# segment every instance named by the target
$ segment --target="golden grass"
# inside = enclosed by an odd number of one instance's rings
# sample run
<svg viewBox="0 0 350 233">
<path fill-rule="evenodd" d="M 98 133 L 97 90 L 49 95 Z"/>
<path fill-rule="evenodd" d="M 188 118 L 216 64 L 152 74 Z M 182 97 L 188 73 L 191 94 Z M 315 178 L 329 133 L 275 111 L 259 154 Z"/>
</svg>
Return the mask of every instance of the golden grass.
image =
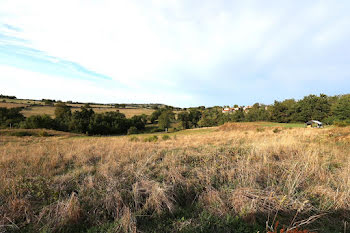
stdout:
<svg viewBox="0 0 350 233">
<path fill-rule="evenodd" d="M 118 109 L 121 113 L 125 114 L 126 117 L 129 118 L 135 115 L 139 115 L 143 114 L 150 115 L 155 111 L 153 109 L 139 108 L 126 108 L 124 109 Z M 95 112 L 95 109 L 94 110 Z"/>
<path fill-rule="evenodd" d="M 19 107 L 26 107 L 22 111 L 25 117 L 29 117 L 35 115 L 41 115 L 46 114 L 54 117 L 55 106 L 45 106 L 44 102 L 40 101 L 22 100 L 16 99 L 0 99 L 0 107 L 12 108 Z M 150 115 L 155 111 L 153 109 L 143 108 L 116 108 L 112 106 L 106 105 L 97 104 L 93 104 L 89 106 L 91 106 L 93 110 L 97 113 L 113 112 L 118 111 L 124 114 L 128 118 L 129 118 L 135 115 L 139 115 L 143 114 Z M 72 107 L 72 111 L 80 111 L 80 107 L 84 106 L 84 104 L 66 104 Z M 43 105 L 41 106 L 30 106 L 30 104 Z M 7 102 L 2 102 L 4 100 Z"/>
<path fill-rule="evenodd" d="M 97 113 L 114 112 L 119 110 L 119 112 L 123 113 L 128 118 L 129 118 L 135 115 L 139 115 L 144 114 L 149 115 L 155 110 L 149 109 L 144 109 L 146 108 L 138 109 L 128 108 L 124 109 L 120 109 L 104 107 L 97 107 L 99 108 L 94 107 L 93 110 Z M 49 115 L 52 117 L 56 116 L 54 115 L 55 107 L 53 106 L 34 106 L 32 107 L 28 107 L 22 110 L 22 112 L 25 117 L 29 117 L 33 115 L 41 115 L 45 114 Z M 76 111 L 80 111 L 80 108 L 76 107 L 74 107 L 73 109 L 72 107 L 72 112 Z"/>
<path fill-rule="evenodd" d="M 257 130 L 260 126 L 242 123 L 223 126 L 205 133 L 177 134 L 168 140 L 159 139 L 155 142 L 131 141 L 129 136 L 111 137 L 95 137 L 63 138 L 59 137 L 39 138 L 30 137 L 14 141 L 7 138 L 0 138 L 0 227 L 15 226 L 20 229 L 29 224 L 33 224 L 38 229 L 43 226 L 53 231 L 65 226 L 83 221 L 92 224 L 110 219 L 119 222 L 119 231 L 136 232 L 138 216 L 149 215 L 150 217 L 164 213 L 172 213 L 179 205 L 195 203 L 215 216 L 225 216 L 232 213 L 254 222 L 261 215 L 265 216 L 269 224 L 282 213 L 297 213 L 296 219 L 323 213 L 330 214 L 341 211 L 337 219 L 339 225 L 349 217 L 350 203 L 350 128 L 315 129 L 299 128 L 290 129 L 282 128 L 276 132 L 271 128 L 267 128 L 263 131 Z"/>
<path fill-rule="evenodd" d="M 25 104 L 15 103 L 0 102 L 0 107 L 5 108 L 16 108 L 29 106 Z"/>
<path fill-rule="evenodd" d="M 54 117 L 55 116 L 54 111 L 55 111 L 55 107 L 47 106 L 34 106 L 32 107 L 28 107 L 22 110 L 21 112 L 25 117 L 29 117 L 35 115 L 41 115 L 46 114 L 52 116 L 50 117 Z"/>
<path fill-rule="evenodd" d="M 25 104 L 45 104 L 41 101 L 37 100 L 33 100 L 19 99 L 6 99 L 0 98 L 0 102 L 2 102 L 4 100 L 9 103 Z"/>
</svg>

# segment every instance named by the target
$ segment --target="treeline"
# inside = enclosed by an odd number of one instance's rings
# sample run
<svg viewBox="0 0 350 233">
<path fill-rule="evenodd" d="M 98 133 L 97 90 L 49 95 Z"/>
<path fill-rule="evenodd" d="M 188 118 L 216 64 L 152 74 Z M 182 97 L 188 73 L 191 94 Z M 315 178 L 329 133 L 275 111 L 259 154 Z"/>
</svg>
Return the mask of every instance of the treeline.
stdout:
<svg viewBox="0 0 350 233">
<path fill-rule="evenodd" d="M 312 119 L 321 121 L 327 124 L 341 123 L 348 124 L 350 123 L 350 95 L 330 96 L 320 94 L 319 96 L 313 95 L 305 96 L 302 100 L 296 101 L 293 99 L 288 99 L 281 102 L 275 101 L 274 105 L 271 106 L 270 113 L 271 121 L 279 122 L 283 123 L 296 122 L 305 122 Z"/>
<path fill-rule="evenodd" d="M 48 115 L 37 115 L 26 118 L 21 114 L 21 108 L 0 108 L 0 128 L 10 127 L 27 128 L 44 128 L 93 135 L 103 135 L 128 134 L 143 132 L 147 123 L 152 124 L 154 131 L 163 131 L 171 128 L 173 130 L 215 126 L 223 124 L 227 122 L 244 122 L 267 121 L 283 123 L 304 122 L 311 120 L 318 120 L 328 124 L 336 124 L 340 126 L 350 125 L 350 95 L 330 96 L 320 94 L 319 96 L 315 95 L 306 96 L 300 100 L 289 99 L 282 101 L 275 101 L 273 105 L 254 104 L 249 110 L 242 107 L 231 113 L 222 113 L 222 107 L 219 106 L 208 108 L 201 106 L 195 108 L 183 109 L 175 114 L 172 106 L 165 106 L 158 108 L 149 116 L 143 114 L 127 119 L 124 114 L 117 112 L 109 112 L 98 114 L 87 104 L 78 111 L 71 112 L 71 107 L 62 102 L 56 102 L 55 107 L 55 118 L 52 118 Z"/>
<path fill-rule="evenodd" d="M 147 121 L 147 115 L 134 116 L 128 120 L 123 113 L 115 112 L 109 112 L 98 114 L 94 112 L 92 108 L 88 105 L 81 107 L 80 111 L 74 111 L 72 114 L 71 107 L 61 102 L 56 104 L 55 113 L 55 118 L 52 118 L 48 115 L 36 115 L 25 118 L 20 112 L 22 108 L 14 108 L 10 109 L 4 108 L 0 108 L 0 126 L 3 128 L 8 127 L 32 129 L 43 128 L 78 133 L 82 133 L 90 135 L 107 135 L 124 134 L 128 133 L 128 130 L 134 133 L 144 129 Z"/>
<path fill-rule="evenodd" d="M 313 95 L 305 96 L 302 100 L 288 99 L 281 101 L 275 101 L 273 105 L 265 105 L 257 103 L 252 106 L 249 110 L 246 110 L 242 107 L 232 113 L 222 113 L 221 107 L 217 107 L 205 109 L 203 107 L 193 108 L 189 109 L 178 114 L 178 118 L 181 122 L 182 128 L 203 127 L 216 126 L 228 122 L 244 122 L 267 121 L 283 123 L 293 123 L 306 122 L 310 120 L 318 120 L 328 124 L 336 124 L 341 126 L 350 125 L 350 95 L 330 96 L 320 94 L 319 96 Z"/>
<path fill-rule="evenodd" d="M 16 96 L 11 96 L 0 94 L 0 98 L 3 99 L 17 99 Z"/>
</svg>

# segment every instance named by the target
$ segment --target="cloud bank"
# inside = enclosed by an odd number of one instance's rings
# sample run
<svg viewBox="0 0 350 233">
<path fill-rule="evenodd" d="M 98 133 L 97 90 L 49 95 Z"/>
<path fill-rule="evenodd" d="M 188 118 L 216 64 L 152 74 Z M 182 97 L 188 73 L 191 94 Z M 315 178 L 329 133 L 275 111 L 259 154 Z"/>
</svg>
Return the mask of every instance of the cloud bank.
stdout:
<svg viewBox="0 0 350 233">
<path fill-rule="evenodd" d="M 177 106 L 251 104 L 257 102 L 271 103 L 275 99 L 298 98 L 311 93 L 340 94 L 349 92 L 350 80 L 349 60 L 350 18 L 349 14 L 350 4 L 345 1 L 322 1 L 316 2 L 292 1 L 195 1 L 155 0 L 151 1 L 71 0 L 52 1 L 42 0 L 1 0 L 0 5 L 0 92 L 26 98 L 50 98 L 85 101 L 115 102 L 164 103 Z"/>
</svg>

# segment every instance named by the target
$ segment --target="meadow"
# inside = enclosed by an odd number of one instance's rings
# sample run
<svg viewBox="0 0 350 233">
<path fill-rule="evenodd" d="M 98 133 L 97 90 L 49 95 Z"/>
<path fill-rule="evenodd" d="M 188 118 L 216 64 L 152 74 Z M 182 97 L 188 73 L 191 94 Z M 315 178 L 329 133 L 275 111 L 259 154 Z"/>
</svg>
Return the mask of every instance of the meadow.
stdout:
<svg viewBox="0 0 350 233">
<path fill-rule="evenodd" d="M 150 109 L 134 108 L 122 108 L 102 107 L 92 107 L 93 111 L 96 113 L 114 112 L 119 111 L 119 112 L 125 114 L 126 118 L 130 118 L 135 115 L 139 115 L 143 114 L 150 115 L 154 110 Z M 29 117 L 35 115 L 41 115 L 45 114 L 50 115 L 53 119 L 55 116 L 55 107 L 53 106 L 35 106 L 31 107 L 26 107 L 22 112 L 22 113 L 25 117 Z M 80 111 L 80 107 L 73 106 L 71 110 L 72 110 L 72 112 L 76 111 Z"/>
<path fill-rule="evenodd" d="M 26 117 L 29 117 L 35 115 L 41 115 L 46 114 L 53 118 L 55 117 L 55 106 L 45 105 L 44 101 L 36 100 L 30 100 L 10 99 L 12 100 L 6 99 L 0 99 L 0 107 L 11 108 L 16 108 L 21 107 L 24 109 L 20 112 Z M 132 116 L 144 114 L 149 115 L 154 111 L 153 109 L 138 107 L 131 107 L 129 106 L 125 108 L 116 108 L 112 105 L 94 104 L 90 104 L 91 108 L 97 113 L 114 112 L 118 111 L 124 114 L 127 118 L 131 118 Z M 84 106 L 84 104 L 66 104 L 72 108 L 72 112 L 81 110 L 80 107 Z"/>
<path fill-rule="evenodd" d="M 263 123 L 229 123 L 218 127 L 187 130 L 171 133 L 166 133 L 105 137 L 90 137 L 52 131 L 48 134 L 39 133 L 20 137 L 5 133 L 0 134 L 0 232 L 273 232 L 301 229 L 305 232 L 349 232 L 350 208 L 350 128 L 302 128 L 298 125 L 286 125 Z"/>
</svg>

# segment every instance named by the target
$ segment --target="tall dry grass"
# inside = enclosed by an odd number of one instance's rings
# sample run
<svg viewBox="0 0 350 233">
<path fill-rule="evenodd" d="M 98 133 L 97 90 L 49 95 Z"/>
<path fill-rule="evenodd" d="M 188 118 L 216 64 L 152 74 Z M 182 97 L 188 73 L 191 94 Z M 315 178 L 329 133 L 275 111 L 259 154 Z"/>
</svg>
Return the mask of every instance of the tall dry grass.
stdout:
<svg viewBox="0 0 350 233">
<path fill-rule="evenodd" d="M 320 232 L 326 232 L 330 229 L 343 229 L 344 222 L 349 221 L 350 203 L 350 149 L 350 128 L 336 129 L 285 129 L 263 128 L 250 124 L 235 124 L 220 127 L 217 131 L 204 134 L 185 134 L 156 142 L 130 141 L 128 137 L 63 138 L 59 137 L 41 138 L 30 137 L 15 140 L 11 137 L 2 137 L 0 143 L 0 231 L 21 230 L 26 229 L 33 232 L 44 229 L 48 232 L 61 231 L 79 226 L 93 227 L 112 221 L 111 229 L 116 232 L 135 232 L 144 231 L 140 219 L 154 219 L 163 215 L 174 216 L 178 209 L 194 206 L 199 210 L 220 218 L 230 215 L 238 216 L 249 224 L 266 224 L 266 230 L 272 230 L 277 220 L 286 230 L 301 227 Z M 179 231 L 184 227 L 201 225 L 196 218 L 189 218 L 173 224 Z"/>
</svg>

